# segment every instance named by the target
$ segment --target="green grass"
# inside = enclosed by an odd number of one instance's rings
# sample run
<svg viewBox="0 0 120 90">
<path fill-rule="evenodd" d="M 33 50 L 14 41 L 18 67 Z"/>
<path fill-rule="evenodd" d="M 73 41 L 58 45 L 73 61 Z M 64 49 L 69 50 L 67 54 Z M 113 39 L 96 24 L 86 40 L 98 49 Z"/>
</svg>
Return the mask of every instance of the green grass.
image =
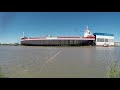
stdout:
<svg viewBox="0 0 120 90">
<path fill-rule="evenodd" d="M 1 68 L 0 66 L 0 78 L 6 78 L 4 74 L 2 73 Z"/>
<path fill-rule="evenodd" d="M 0 78 L 4 78 L 5 77 L 1 74 L 0 73 Z"/>
<path fill-rule="evenodd" d="M 107 74 L 107 78 L 120 78 L 120 72 L 117 67 L 118 66 L 116 61 L 114 59 L 114 61 L 110 63 L 109 68 Z"/>
</svg>

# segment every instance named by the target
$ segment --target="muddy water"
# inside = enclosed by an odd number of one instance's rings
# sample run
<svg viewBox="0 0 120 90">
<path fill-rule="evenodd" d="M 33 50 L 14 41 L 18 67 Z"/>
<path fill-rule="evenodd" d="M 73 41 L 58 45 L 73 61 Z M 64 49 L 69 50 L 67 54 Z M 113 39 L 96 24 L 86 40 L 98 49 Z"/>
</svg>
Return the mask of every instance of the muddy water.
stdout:
<svg viewBox="0 0 120 90">
<path fill-rule="evenodd" d="M 106 73 L 108 65 L 111 61 L 116 59 L 119 63 L 120 57 L 120 47 L 53 47 L 27 46 L 0 46 L 0 65 L 5 76 L 12 78 L 102 78 L 106 77 Z"/>
</svg>

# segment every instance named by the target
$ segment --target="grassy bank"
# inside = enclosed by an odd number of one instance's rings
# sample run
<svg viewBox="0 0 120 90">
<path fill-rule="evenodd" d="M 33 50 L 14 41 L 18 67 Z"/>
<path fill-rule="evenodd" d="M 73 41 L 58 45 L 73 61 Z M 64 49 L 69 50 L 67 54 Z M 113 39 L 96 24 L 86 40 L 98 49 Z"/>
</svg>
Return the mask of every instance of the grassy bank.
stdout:
<svg viewBox="0 0 120 90">
<path fill-rule="evenodd" d="M 109 66 L 107 74 L 107 78 L 120 78 L 120 71 L 118 69 L 118 64 L 115 60 L 111 62 Z"/>
<path fill-rule="evenodd" d="M 4 74 L 3 74 L 0 66 L 0 78 L 6 78 Z"/>
</svg>

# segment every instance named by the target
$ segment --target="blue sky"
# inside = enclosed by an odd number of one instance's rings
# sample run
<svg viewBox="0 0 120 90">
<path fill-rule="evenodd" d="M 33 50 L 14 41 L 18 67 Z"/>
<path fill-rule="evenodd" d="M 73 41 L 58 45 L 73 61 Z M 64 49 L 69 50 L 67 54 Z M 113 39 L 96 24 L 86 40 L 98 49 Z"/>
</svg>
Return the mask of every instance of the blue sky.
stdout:
<svg viewBox="0 0 120 90">
<path fill-rule="evenodd" d="M 30 37 L 37 37 L 49 35 L 56 36 L 83 36 L 83 32 L 85 29 L 87 25 L 88 25 L 92 33 L 96 32 L 111 33 L 115 35 L 115 41 L 120 41 L 120 12 L 0 12 L 0 43 L 14 43 L 19 41 L 22 36 L 22 33 L 25 32 L 25 36 Z"/>
</svg>

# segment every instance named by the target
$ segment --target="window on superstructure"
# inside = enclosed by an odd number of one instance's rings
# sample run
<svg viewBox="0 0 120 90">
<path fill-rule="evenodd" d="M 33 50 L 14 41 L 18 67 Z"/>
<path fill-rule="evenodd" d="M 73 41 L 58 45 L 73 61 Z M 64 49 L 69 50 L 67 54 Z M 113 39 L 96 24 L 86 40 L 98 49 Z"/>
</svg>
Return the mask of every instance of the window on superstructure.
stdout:
<svg viewBox="0 0 120 90">
<path fill-rule="evenodd" d="M 113 39 L 109 39 L 109 42 L 114 42 L 114 40 Z"/>
<path fill-rule="evenodd" d="M 108 39 L 105 39 L 105 42 L 108 42 Z"/>
<path fill-rule="evenodd" d="M 104 39 L 102 38 L 97 38 L 97 42 L 104 42 Z"/>
</svg>

